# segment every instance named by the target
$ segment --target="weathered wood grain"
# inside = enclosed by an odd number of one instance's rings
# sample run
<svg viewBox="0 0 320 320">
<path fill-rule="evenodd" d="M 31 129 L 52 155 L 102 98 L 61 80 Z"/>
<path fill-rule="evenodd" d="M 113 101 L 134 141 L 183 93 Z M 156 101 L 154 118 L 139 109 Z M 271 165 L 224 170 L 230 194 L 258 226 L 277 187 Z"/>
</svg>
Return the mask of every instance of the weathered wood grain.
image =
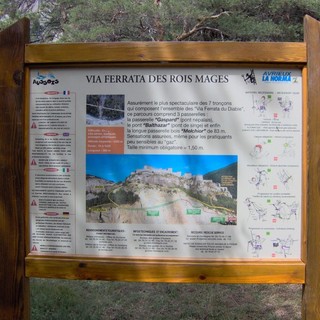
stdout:
<svg viewBox="0 0 320 320">
<path fill-rule="evenodd" d="M 320 319 L 320 211 L 320 136 L 320 44 L 320 22 L 308 16 L 305 19 L 305 40 L 307 44 L 308 94 L 307 103 L 308 101 L 308 174 L 307 215 L 307 252 L 306 275 L 306 280 L 303 297 L 303 319 L 312 320 Z"/>
<path fill-rule="evenodd" d="M 288 260 L 279 261 L 245 260 L 224 261 L 202 260 L 180 260 L 166 259 L 162 260 L 150 259 L 130 259 L 116 258 L 112 259 L 76 257 L 50 256 L 29 256 L 26 259 L 26 268 L 27 276 L 70 279 L 122 281 L 165 282 L 198 283 L 304 283 L 305 264 L 300 261 Z"/>
<path fill-rule="evenodd" d="M 25 59 L 26 63 L 42 64 L 51 63 L 86 63 L 109 62 L 113 63 L 120 62 L 172 62 L 185 62 L 190 63 L 194 62 L 227 63 L 263 63 L 302 64 L 306 63 L 306 47 L 305 43 L 265 43 L 223 42 L 127 42 L 121 43 L 97 43 L 75 44 L 49 44 L 27 45 Z"/>
<path fill-rule="evenodd" d="M 24 274 L 25 259 L 24 214 L 24 157 L 25 153 L 24 146 L 23 87 L 24 50 L 29 38 L 29 20 L 23 19 L 0 33 L 0 150 L 0 256 L 0 320 L 25 319 L 29 319 L 28 292 L 28 283 Z"/>
</svg>

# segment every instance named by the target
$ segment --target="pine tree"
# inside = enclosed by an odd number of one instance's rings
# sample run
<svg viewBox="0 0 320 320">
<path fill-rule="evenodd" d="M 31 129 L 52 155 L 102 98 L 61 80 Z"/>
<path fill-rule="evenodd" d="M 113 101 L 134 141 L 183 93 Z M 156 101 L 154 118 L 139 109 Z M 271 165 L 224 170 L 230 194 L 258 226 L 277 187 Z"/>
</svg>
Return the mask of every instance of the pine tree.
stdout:
<svg viewBox="0 0 320 320">
<path fill-rule="evenodd" d="M 320 20 L 320 0 L 188 0 L 183 1 L 169 0 L 71 0 L 2 0 L 0 4 L 0 30 L 24 16 L 28 16 L 31 20 L 31 36 L 33 42 L 50 42 L 54 41 L 75 42 L 104 41 L 230 41 L 303 41 L 303 17 L 308 14 Z"/>
</svg>

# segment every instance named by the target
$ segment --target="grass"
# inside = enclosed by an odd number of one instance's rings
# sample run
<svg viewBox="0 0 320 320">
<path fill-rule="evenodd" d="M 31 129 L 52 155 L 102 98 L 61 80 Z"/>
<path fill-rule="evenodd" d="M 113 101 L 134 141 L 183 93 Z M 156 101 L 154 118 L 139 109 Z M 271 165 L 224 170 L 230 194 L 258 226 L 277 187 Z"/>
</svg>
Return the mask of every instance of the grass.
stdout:
<svg viewBox="0 0 320 320">
<path fill-rule="evenodd" d="M 86 281 L 39 279 L 32 278 L 31 283 L 31 320 L 67 320 L 75 319 L 80 320 L 84 319 L 93 320 L 175 320 L 179 319 L 188 320 L 257 320 L 273 320 L 277 319 L 286 320 L 296 320 L 301 319 L 301 301 L 302 287 L 298 285 L 233 285 L 211 284 L 174 284 L 152 283 L 126 283 L 120 282 Z"/>
</svg>

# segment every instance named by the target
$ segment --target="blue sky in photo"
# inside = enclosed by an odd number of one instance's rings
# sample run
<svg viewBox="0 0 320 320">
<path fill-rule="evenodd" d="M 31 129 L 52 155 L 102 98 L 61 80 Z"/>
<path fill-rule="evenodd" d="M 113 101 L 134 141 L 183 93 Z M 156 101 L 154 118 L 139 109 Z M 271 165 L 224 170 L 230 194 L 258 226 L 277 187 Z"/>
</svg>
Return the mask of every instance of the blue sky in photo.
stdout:
<svg viewBox="0 0 320 320">
<path fill-rule="evenodd" d="M 204 174 L 227 166 L 238 161 L 237 155 L 144 155 L 103 154 L 86 154 L 86 174 L 92 175 L 115 182 L 122 182 L 133 172 L 138 169 L 142 169 L 145 165 L 160 169 L 165 169 L 172 168 L 173 172 L 190 173 L 193 175 Z"/>
</svg>

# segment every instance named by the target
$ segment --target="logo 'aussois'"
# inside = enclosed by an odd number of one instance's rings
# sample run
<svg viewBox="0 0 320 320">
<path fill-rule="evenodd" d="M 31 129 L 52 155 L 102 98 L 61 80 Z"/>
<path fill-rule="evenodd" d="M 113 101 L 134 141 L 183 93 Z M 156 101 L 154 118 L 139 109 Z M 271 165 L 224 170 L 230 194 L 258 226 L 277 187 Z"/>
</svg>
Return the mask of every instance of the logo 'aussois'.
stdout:
<svg viewBox="0 0 320 320">
<path fill-rule="evenodd" d="M 55 76 L 55 75 L 50 72 L 42 72 L 38 71 L 36 78 L 33 80 L 33 84 L 40 85 L 54 85 L 59 83 L 59 81 Z"/>
</svg>

